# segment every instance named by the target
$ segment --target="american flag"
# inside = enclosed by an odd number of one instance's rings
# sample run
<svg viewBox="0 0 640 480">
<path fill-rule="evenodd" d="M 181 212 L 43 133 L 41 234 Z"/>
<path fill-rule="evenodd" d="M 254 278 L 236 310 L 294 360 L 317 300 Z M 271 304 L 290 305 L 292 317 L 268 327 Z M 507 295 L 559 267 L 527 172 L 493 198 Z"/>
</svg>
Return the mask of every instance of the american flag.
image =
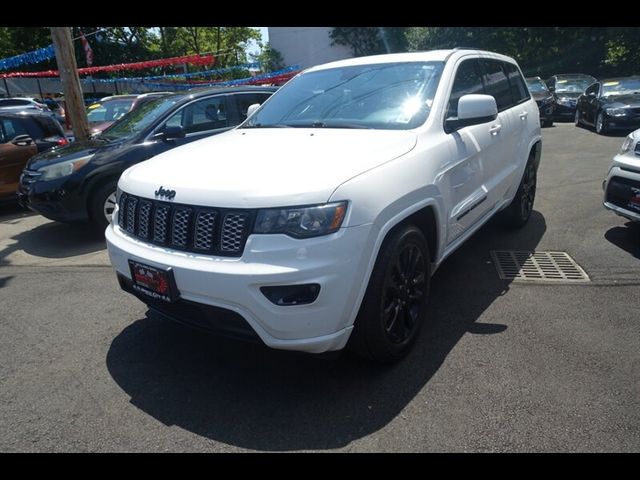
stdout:
<svg viewBox="0 0 640 480">
<path fill-rule="evenodd" d="M 82 31 L 80 31 L 81 37 L 81 42 L 82 42 L 85 53 L 87 66 L 92 66 L 93 60 L 93 52 L 89 44 Z"/>
</svg>

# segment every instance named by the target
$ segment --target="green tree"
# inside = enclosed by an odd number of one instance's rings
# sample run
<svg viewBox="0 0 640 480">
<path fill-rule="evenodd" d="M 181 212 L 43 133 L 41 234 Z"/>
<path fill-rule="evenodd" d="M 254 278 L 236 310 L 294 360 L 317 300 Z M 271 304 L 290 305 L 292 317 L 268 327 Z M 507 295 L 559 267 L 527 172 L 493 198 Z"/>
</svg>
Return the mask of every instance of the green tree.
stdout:
<svg viewBox="0 0 640 480">
<path fill-rule="evenodd" d="M 257 54 L 252 55 L 253 60 L 260 63 L 262 71 L 267 72 L 272 72 L 284 68 L 284 61 L 280 52 L 272 47 L 269 42 L 263 44 L 259 42 L 258 45 L 261 51 Z"/>
<path fill-rule="evenodd" d="M 334 27 L 330 33 L 330 37 L 333 41 L 333 44 L 338 44 L 347 46 L 351 48 L 354 56 L 361 56 L 406 51 L 406 27 Z"/>
</svg>

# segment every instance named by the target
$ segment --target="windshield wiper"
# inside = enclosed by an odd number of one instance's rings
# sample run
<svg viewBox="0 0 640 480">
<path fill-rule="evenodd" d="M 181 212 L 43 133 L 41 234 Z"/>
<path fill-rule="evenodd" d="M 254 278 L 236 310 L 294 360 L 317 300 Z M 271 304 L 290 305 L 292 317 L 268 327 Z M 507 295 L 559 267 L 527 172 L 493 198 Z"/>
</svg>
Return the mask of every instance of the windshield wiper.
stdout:
<svg viewBox="0 0 640 480">
<path fill-rule="evenodd" d="M 299 128 L 329 128 L 352 129 L 371 129 L 372 127 L 361 124 L 345 123 L 335 122 L 337 123 L 329 123 L 322 121 L 314 121 L 309 123 L 303 123 L 289 124 L 289 126 Z"/>
<path fill-rule="evenodd" d="M 278 123 L 276 124 L 265 124 L 257 123 L 253 125 L 249 125 L 241 127 L 242 128 L 289 128 L 292 126 L 290 125 Z"/>
</svg>

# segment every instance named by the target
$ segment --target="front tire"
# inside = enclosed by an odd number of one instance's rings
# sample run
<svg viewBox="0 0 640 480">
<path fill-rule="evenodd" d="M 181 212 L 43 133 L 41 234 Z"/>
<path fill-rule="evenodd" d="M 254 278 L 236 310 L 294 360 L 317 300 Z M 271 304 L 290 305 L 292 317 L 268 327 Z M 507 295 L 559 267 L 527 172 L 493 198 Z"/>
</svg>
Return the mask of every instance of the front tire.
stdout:
<svg viewBox="0 0 640 480">
<path fill-rule="evenodd" d="M 576 127 L 580 127 L 582 126 L 582 122 L 579 111 L 577 108 L 575 113 L 574 120 L 574 124 Z"/>
<path fill-rule="evenodd" d="M 531 215 L 535 198 L 537 179 L 537 171 L 531 157 L 528 162 L 516 194 L 510 205 L 502 212 L 506 224 L 514 228 L 521 228 L 527 223 Z"/>
<path fill-rule="evenodd" d="M 113 180 L 99 187 L 92 195 L 89 203 L 90 215 L 90 222 L 95 231 L 102 234 L 110 222 L 116 202 L 117 181 Z"/>
<path fill-rule="evenodd" d="M 352 332 L 348 347 L 353 353 L 378 363 L 392 363 L 398 361 L 408 354 L 416 338 L 425 315 L 430 283 L 430 259 L 428 245 L 422 231 L 413 225 L 406 225 L 393 232 L 383 243 L 375 265 Z"/>
<path fill-rule="evenodd" d="M 606 121 L 604 117 L 604 113 L 602 111 L 598 113 L 595 125 L 595 129 L 597 134 L 603 135 L 605 134 L 607 129 L 606 125 Z"/>
</svg>

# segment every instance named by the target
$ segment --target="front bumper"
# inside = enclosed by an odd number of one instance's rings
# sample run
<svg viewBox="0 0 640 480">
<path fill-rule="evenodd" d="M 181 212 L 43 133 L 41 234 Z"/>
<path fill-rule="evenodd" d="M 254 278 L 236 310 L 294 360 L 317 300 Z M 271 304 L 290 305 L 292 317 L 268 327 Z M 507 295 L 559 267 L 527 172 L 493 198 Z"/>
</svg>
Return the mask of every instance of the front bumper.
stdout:
<svg viewBox="0 0 640 480">
<path fill-rule="evenodd" d="M 69 178 L 64 178 L 47 181 L 32 181 L 27 175 L 22 174 L 17 193 L 19 204 L 25 208 L 28 208 L 54 221 L 67 222 L 86 221 L 89 217 L 85 202 L 76 192 L 75 188 L 69 189 L 67 183 Z"/>
<path fill-rule="evenodd" d="M 631 220 L 640 222 L 640 167 L 625 166 L 616 165 L 611 168 L 604 183 L 604 199 L 603 203 L 604 207 L 619 215 Z M 624 162 L 623 156 L 620 155 L 615 158 L 620 159 Z"/>
<path fill-rule="evenodd" d="M 606 128 L 610 130 L 618 129 L 621 130 L 634 130 L 640 127 L 640 115 L 630 116 L 612 116 L 606 115 Z"/>
<path fill-rule="evenodd" d="M 355 317 L 353 313 L 364 279 L 369 259 L 366 248 L 372 225 L 343 228 L 331 235 L 303 240 L 297 240 L 284 235 L 250 235 L 241 258 L 200 255 L 173 250 L 144 243 L 123 233 L 118 226 L 111 224 L 105 232 L 110 260 L 118 275 L 130 280 L 129 259 L 161 268 L 172 268 L 181 300 L 197 305 L 224 308 L 242 317 L 264 343 L 271 348 L 319 353 L 345 348 Z M 317 282 L 321 287 L 317 300 L 307 305 L 281 306 L 271 303 L 260 291 L 261 286 L 291 285 Z M 173 318 L 188 320 L 189 312 L 173 311 Z"/>
<path fill-rule="evenodd" d="M 555 113 L 556 107 L 555 103 L 549 103 L 545 104 L 539 105 L 538 104 L 540 121 L 545 122 L 553 121 Z"/>
<path fill-rule="evenodd" d="M 575 116 L 576 106 L 576 101 L 568 104 L 563 104 L 557 103 L 556 108 L 554 114 L 554 119 L 565 120 L 573 120 Z"/>
</svg>

